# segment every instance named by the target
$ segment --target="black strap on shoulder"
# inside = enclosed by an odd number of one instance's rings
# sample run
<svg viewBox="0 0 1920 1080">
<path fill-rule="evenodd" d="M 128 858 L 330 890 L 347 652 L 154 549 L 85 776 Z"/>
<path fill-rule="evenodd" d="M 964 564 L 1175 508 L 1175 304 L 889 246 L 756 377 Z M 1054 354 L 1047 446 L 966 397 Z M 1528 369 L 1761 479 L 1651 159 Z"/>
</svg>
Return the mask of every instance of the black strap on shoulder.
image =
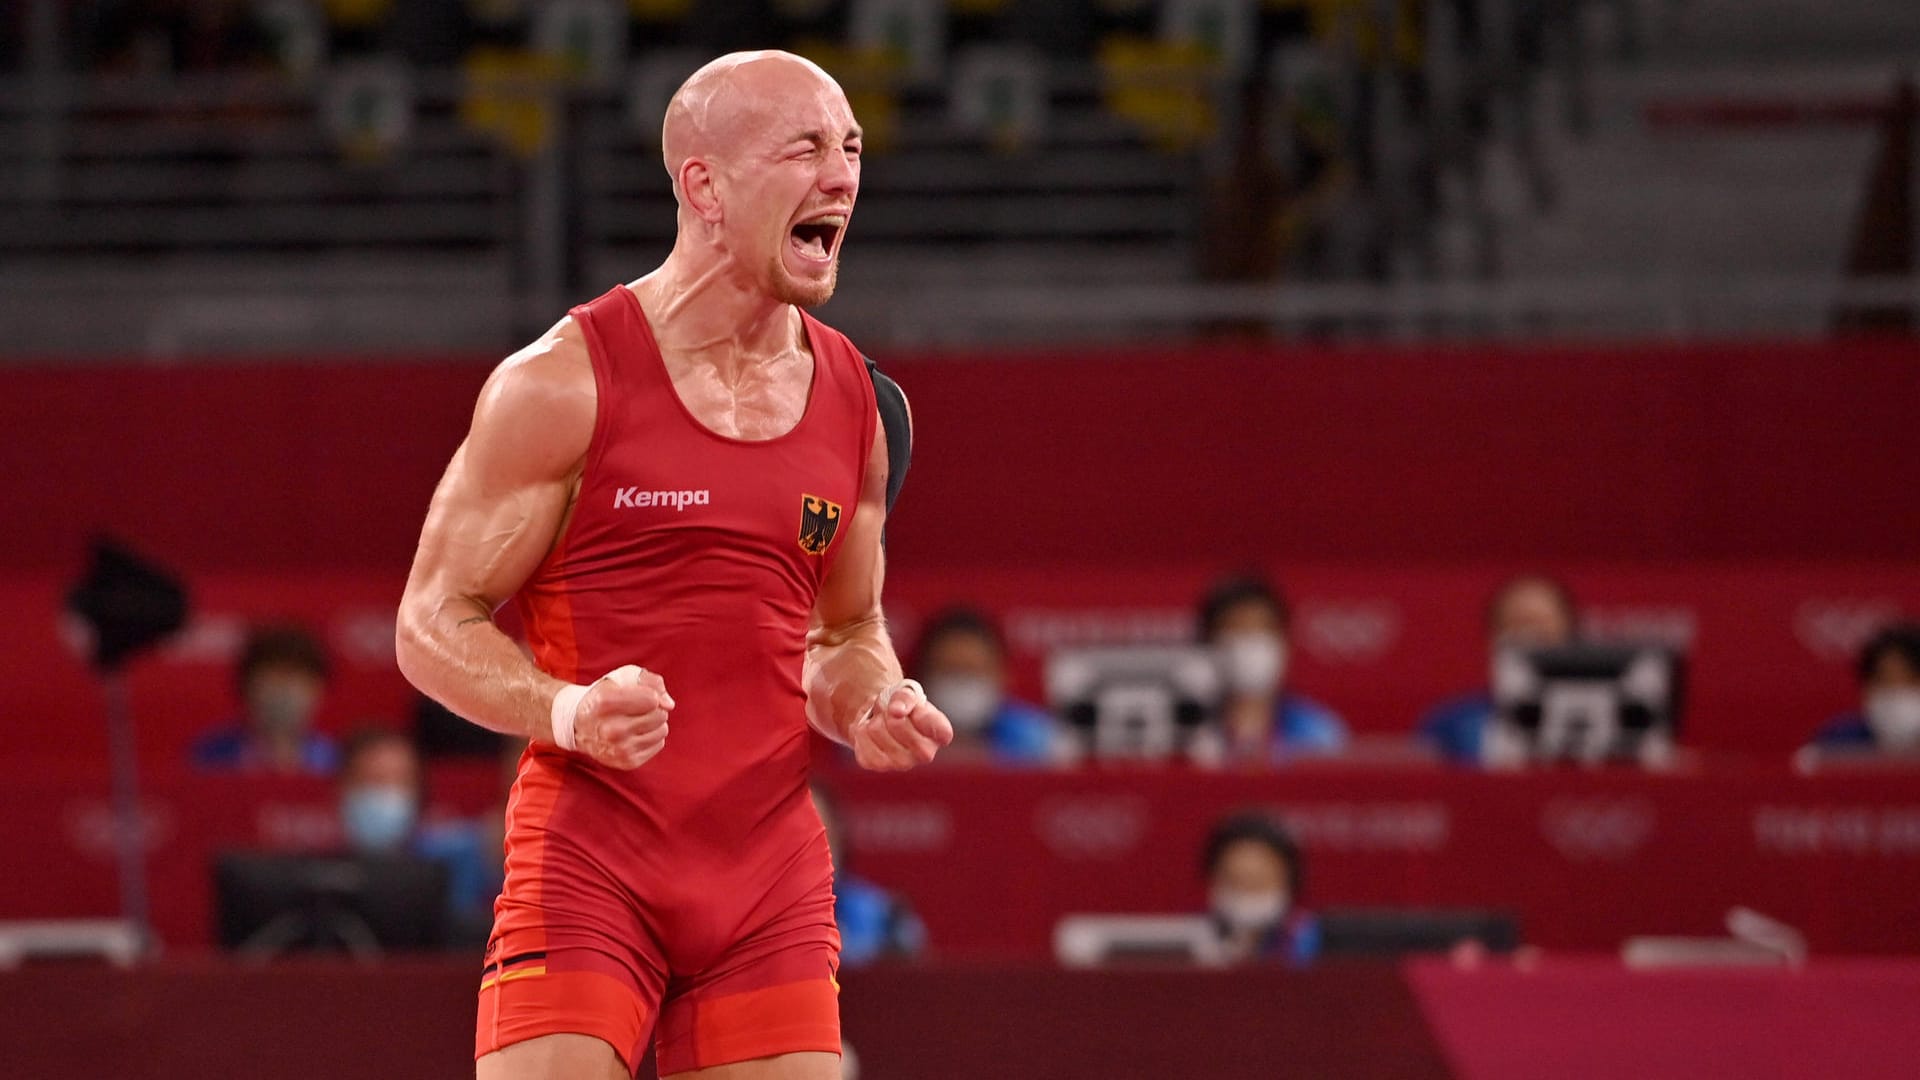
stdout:
<svg viewBox="0 0 1920 1080">
<path fill-rule="evenodd" d="M 874 388 L 877 407 L 883 425 L 888 455 L 886 506 L 890 516 L 907 474 L 911 459 L 912 435 L 907 403 L 904 393 L 895 381 L 880 371 L 872 360 L 863 356 Z"/>
</svg>

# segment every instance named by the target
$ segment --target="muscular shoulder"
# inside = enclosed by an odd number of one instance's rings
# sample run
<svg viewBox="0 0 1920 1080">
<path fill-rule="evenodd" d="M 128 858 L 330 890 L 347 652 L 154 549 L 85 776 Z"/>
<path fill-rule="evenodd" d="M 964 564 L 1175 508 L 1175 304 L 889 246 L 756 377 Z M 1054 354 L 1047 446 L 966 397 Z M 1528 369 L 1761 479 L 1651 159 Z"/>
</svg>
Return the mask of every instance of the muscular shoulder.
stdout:
<svg viewBox="0 0 1920 1080">
<path fill-rule="evenodd" d="M 570 318 L 562 320 L 533 342 L 505 359 L 491 374 L 480 396 L 466 450 L 486 462 L 514 471 L 531 470 L 548 474 L 574 469 L 584 458 L 593 434 L 597 404 L 596 384 L 585 339 L 578 324 Z"/>
</svg>

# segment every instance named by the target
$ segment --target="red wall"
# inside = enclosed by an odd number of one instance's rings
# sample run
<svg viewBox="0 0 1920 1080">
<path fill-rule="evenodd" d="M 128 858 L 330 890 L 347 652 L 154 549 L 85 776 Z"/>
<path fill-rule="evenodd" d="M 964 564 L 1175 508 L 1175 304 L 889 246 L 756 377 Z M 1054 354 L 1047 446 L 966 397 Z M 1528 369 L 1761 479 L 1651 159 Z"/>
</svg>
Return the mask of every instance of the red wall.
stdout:
<svg viewBox="0 0 1920 1080">
<path fill-rule="evenodd" d="M 1016 364 L 998 356 L 893 359 L 888 365 L 912 395 L 920 437 L 913 480 L 892 531 L 895 558 L 908 566 L 1123 560 L 1209 562 L 1474 560 L 1911 559 L 1920 546 L 1920 505 L 1907 464 L 1920 418 L 1920 345 L 1892 341 L 1832 344 L 1327 350 L 1228 348 L 1034 356 Z M 110 527 L 191 568 L 398 565 L 408 558 L 432 483 L 460 437 L 486 365 L 474 362 L 19 368 L 0 371 L 0 435 L 9 465 L 0 566 L 65 568 L 90 528 Z"/>
<path fill-rule="evenodd" d="M 1631 935 L 1720 935 L 1730 907 L 1745 905 L 1799 929 L 1815 955 L 1920 954 L 1920 770 L 1886 768 L 1798 775 L 1783 767 L 1731 766 L 1658 775 L 1622 770 L 1484 774 L 1455 769 L 1324 765 L 1257 772 L 1117 768 L 1051 772 L 988 771 L 947 765 L 897 776 L 836 767 L 821 774 L 841 806 L 845 867 L 906 897 L 925 922 L 933 955 L 948 960 L 1047 959 L 1060 919 L 1081 912 L 1198 912 L 1206 901 L 1198 860 L 1209 828 L 1230 813 L 1257 807 L 1283 819 L 1302 847 L 1306 872 L 1301 901 L 1309 910 L 1360 906 L 1496 908 L 1517 916 L 1525 942 L 1552 950 L 1614 951 Z M 151 924 L 167 948 L 192 952 L 215 940 L 212 860 L 229 849 L 328 850 L 339 846 L 338 793 L 326 779 L 209 775 L 177 767 L 148 769 L 142 779 L 138 835 L 147 855 Z M 9 775 L 0 787 L 0 846 L 12 864 L 36 872 L 0 875 L 0 920 L 108 916 L 118 911 L 114 819 L 109 784 L 97 771 L 46 766 Z M 504 792 L 496 766 L 486 761 L 435 765 L 428 778 L 432 818 L 500 819 Z"/>
<path fill-rule="evenodd" d="M 1299 973 L 1170 971 L 1062 972 L 1039 969 L 874 969 L 842 973 L 842 1027 L 866 1077 L 918 1080 L 991 1077 L 1062 1079 L 1200 1075 L 1223 1080 L 1300 1076 L 1328 1079 L 1446 1080 L 1451 1074 L 1399 969 L 1382 965 Z M 479 961 L 402 960 L 371 966 L 302 958 L 264 966 L 172 962 L 127 973 L 83 964 L 0 974 L 0 992 L 10 1004 L 0 1043 L 12 1075 L 51 1080 L 135 1075 L 150 1080 L 251 1077 L 297 1080 L 366 1077 L 441 1080 L 472 1076 L 473 1001 Z M 636 1075 L 651 1080 L 656 1073 L 647 1060 Z"/>
<path fill-rule="evenodd" d="M 1461 969 L 1441 962 L 1222 972 L 1141 969 L 1071 972 L 1024 968 L 880 968 L 843 973 L 843 1032 L 866 1077 L 929 1080 L 956 1078 L 1275 1077 L 1501 1080 L 1550 1076 L 1567 1080 L 1709 1080 L 1818 1075 L 1861 1080 L 1910 1077 L 1920 1041 L 1911 1018 L 1920 1001 L 1920 969 L 1903 962 L 1818 962 L 1806 968 L 1629 973 L 1610 960 L 1548 959 L 1546 963 Z M 9 1023 L 0 1037 L 12 1075 L 59 1080 L 115 1075 L 161 1080 L 269 1076 L 282 1080 L 383 1077 L 470 1078 L 475 965 L 465 961 L 391 961 L 372 967 L 305 958 L 263 967 L 177 961 L 126 973 L 92 965 L 58 965 L 0 974 Z"/>
<path fill-rule="evenodd" d="M 1920 346 L 1891 341 L 1832 344 L 1367 350 L 1221 349 L 899 359 L 889 365 L 912 394 L 920 439 L 911 483 L 891 527 L 891 606 L 907 625 L 948 599 L 979 599 L 1009 616 L 1021 679 L 1031 689 L 1044 645 L 1096 625 L 1179 624 L 1205 581 L 1224 567 L 1263 565 L 1285 580 L 1304 616 L 1296 656 L 1299 688 L 1329 701 L 1362 730 L 1404 731 L 1433 699 L 1477 685 L 1485 664 L 1477 623 L 1485 591 L 1511 570 L 1539 566 L 1566 574 L 1607 630 L 1678 637 L 1696 647 L 1687 737 L 1701 745 L 1779 753 L 1852 701 L 1847 655 L 1876 623 L 1920 606 L 1920 506 L 1910 469 L 1920 416 Z M 54 611 L 90 531 L 108 528 L 190 573 L 205 619 L 135 686 L 155 751 L 166 757 L 230 706 L 224 668 L 244 620 L 288 612 L 316 622 L 345 661 L 329 724 L 400 714 L 407 700 L 387 652 L 386 627 L 434 480 L 461 436 L 486 363 L 470 358 L 394 363 L 0 368 L 0 441 L 9 469 L 0 497 L 0 600 L 14 616 L 0 627 L 0 702 L 72 733 L 60 756 L 96 758 L 100 741 L 83 675 L 57 644 Z"/>
</svg>

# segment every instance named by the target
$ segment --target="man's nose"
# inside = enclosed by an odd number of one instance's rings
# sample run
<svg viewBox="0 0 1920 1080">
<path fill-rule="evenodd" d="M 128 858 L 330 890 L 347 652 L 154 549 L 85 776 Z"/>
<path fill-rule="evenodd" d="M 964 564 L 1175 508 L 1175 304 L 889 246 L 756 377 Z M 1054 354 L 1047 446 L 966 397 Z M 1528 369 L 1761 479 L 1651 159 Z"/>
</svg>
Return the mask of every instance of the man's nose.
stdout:
<svg viewBox="0 0 1920 1080">
<path fill-rule="evenodd" d="M 843 149 L 829 152 L 822 167 L 818 184 L 823 193 L 837 195 L 857 192 L 859 177 L 858 161 Z"/>
</svg>

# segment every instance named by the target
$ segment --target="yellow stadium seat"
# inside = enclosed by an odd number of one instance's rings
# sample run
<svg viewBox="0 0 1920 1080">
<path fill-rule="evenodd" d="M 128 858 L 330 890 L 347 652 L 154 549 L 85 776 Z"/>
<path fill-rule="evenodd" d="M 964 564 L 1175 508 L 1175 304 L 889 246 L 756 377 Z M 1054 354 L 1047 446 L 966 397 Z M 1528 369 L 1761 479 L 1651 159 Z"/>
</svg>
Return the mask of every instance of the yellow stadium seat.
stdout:
<svg viewBox="0 0 1920 1080">
<path fill-rule="evenodd" d="M 562 60 L 522 50 L 479 48 L 469 55 L 463 65 L 467 83 L 460 107 L 461 120 L 472 129 L 493 135 L 516 153 L 530 158 L 545 148 L 553 130 L 552 110 L 555 86 L 567 76 Z"/>
<path fill-rule="evenodd" d="M 1182 152 L 1212 136 L 1217 120 L 1206 86 L 1216 69 L 1214 58 L 1204 47 L 1189 43 L 1169 43 L 1116 34 L 1100 43 L 1098 55 L 1106 104 L 1111 112 L 1135 124 L 1153 144 L 1169 152 Z"/>
</svg>

